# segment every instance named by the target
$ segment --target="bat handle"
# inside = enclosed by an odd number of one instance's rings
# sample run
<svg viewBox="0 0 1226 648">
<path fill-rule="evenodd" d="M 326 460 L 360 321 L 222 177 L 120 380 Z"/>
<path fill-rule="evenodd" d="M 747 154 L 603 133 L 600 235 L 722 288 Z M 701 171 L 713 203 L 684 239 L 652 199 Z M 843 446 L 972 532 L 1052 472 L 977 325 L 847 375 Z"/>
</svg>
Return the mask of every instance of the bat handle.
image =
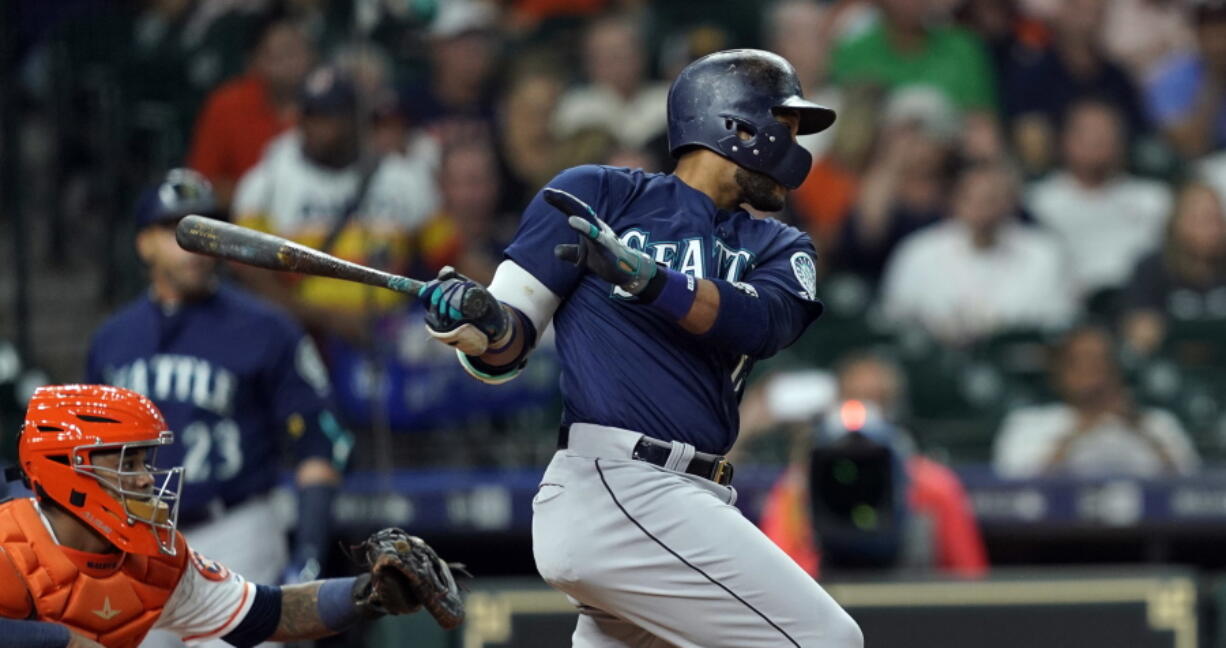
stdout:
<svg viewBox="0 0 1226 648">
<path fill-rule="evenodd" d="M 497 301 L 488 292 L 484 287 L 476 290 L 470 290 L 465 294 L 461 307 L 461 312 L 465 318 L 472 319 L 476 319 L 480 318 L 489 312 L 491 308 L 497 306 Z"/>
<path fill-rule="evenodd" d="M 488 292 L 487 288 L 481 288 L 476 290 L 469 290 L 464 297 L 461 307 L 461 314 L 468 319 L 478 319 L 485 315 L 497 302 Z M 387 288 L 416 297 L 426 285 L 426 282 L 392 274 L 387 280 Z"/>
<path fill-rule="evenodd" d="M 399 292 L 416 296 L 426 284 L 425 282 L 406 277 L 395 275 L 391 275 L 387 280 L 387 288 Z"/>
</svg>

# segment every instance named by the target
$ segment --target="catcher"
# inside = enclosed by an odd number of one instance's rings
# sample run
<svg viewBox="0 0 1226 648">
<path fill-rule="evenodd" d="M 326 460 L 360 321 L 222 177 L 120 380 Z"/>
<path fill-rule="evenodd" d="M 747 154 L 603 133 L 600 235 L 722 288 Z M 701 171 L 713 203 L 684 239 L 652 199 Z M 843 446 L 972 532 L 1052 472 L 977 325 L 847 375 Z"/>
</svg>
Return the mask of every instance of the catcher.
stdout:
<svg viewBox="0 0 1226 648">
<path fill-rule="evenodd" d="M 449 567 L 424 542 L 398 529 L 381 530 L 360 546 L 360 559 L 371 569 L 363 575 L 281 587 L 256 585 L 190 549 L 175 528 L 183 468 L 155 469 L 154 453 L 174 440 L 159 410 L 144 396 L 121 388 L 91 385 L 64 385 L 39 388 L 31 398 L 18 442 L 19 466 L 7 476 L 22 479 L 36 497 L 0 502 L 0 644 L 28 648 L 135 648 L 151 628 L 167 629 L 190 643 L 217 638 L 242 648 L 266 641 L 306 640 L 338 633 L 356 622 L 390 614 L 409 614 L 425 606 L 446 629 L 463 622 L 463 606 Z"/>
</svg>

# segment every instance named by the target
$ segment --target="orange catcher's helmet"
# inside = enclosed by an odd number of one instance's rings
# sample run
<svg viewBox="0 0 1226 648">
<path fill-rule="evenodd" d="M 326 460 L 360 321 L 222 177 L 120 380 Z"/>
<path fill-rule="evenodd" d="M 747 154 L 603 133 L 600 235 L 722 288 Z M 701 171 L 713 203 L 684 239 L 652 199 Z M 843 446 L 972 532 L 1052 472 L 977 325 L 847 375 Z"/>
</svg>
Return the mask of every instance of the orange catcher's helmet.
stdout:
<svg viewBox="0 0 1226 648">
<path fill-rule="evenodd" d="M 157 448 L 173 443 L 173 435 L 157 407 L 142 395 L 125 389 L 98 385 L 55 385 L 38 388 L 29 401 L 26 417 L 18 439 L 18 460 L 26 484 L 42 500 L 48 499 L 86 523 L 124 552 L 151 555 L 174 555 L 178 505 L 182 487 L 182 468 L 157 469 L 154 462 Z"/>
</svg>

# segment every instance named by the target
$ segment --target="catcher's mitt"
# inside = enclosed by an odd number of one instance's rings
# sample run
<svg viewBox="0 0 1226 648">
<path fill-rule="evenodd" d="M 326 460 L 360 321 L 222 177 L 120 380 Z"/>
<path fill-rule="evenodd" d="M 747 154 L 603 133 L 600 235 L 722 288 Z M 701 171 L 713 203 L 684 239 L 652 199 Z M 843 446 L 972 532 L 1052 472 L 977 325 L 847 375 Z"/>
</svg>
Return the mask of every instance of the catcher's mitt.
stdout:
<svg viewBox="0 0 1226 648">
<path fill-rule="evenodd" d="M 464 566 L 443 561 L 427 543 L 399 528 L 387 528 L 375 533 L 360 545 L 354 547 L 357 559 L 370 568 L 370 587 L 363 594 L 367 599 L 365 603 L 389 614 L 409 614 L 424 607 L 444 629 L 452 629 L 461 624 L 465 618 L 464 604 L 452 572 L 453 568 L 463 572 Z"/>
</svg>

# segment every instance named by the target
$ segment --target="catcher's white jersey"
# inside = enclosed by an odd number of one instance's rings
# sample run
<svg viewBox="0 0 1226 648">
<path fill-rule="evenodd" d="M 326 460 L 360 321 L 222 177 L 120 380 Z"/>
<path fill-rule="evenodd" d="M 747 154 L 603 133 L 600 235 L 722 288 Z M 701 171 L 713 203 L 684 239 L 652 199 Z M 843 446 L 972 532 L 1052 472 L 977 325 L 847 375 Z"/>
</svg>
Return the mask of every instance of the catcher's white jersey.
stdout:
<svg viewBox="0 0 1226 648">
<path fill-rule="evenodd" d="M 255 586 L 240 575 L 188 547 L 190 565 L 185 571 L 154 627 L 179 636 L 185 642 L 192 645 L 226 635 L 241 623 L 250 609 L 255 597 Z"/>
<path fill-rule="evenodd" d="M 273 498 L 263 496 L 251 499 L 216 520 L 192 528 L 185 536 L 191 547 L 213 560 L 203 559 L 204 564 L 215 566 L 248 583 L 247 587 L 253 589 L 251 583 L 276 584 L 282 576 L 282 572 L 289 559 L 288 543 Z M 219 638 L 242 622 L 254 594 L 253 590 L 238 608 L 232 607 L 233 595 L 223 600 L 220 588 L 194 582 L 185 598 L 189 601 L 203 597 L 204 603 L 186 603 L 184 614 L 164 615 L 141 644 L 141 648 L 182 648 L 184 641 L 181 637 L 192 637 L 207 630 L 192 630 L 192 634 L 184 634 L 179 620 L 181 616 L 190 620 L 203 615 L 214 619 L 227 611 L 236 614 L 221 632 L 208 632 L 187 642 L 205 648 L 233 648 Z M 259 646 L 272 646 L 276 644 L 264 643 Z"/>
</svg>

